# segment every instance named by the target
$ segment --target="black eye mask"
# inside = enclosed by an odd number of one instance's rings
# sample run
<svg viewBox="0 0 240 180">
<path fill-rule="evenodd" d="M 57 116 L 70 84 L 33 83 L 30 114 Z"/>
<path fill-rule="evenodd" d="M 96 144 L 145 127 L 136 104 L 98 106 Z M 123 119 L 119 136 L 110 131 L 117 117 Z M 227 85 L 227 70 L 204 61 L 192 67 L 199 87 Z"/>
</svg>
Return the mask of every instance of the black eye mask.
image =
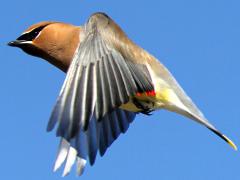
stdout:
<svg viewBox="0 0 240 180">
<path fill-rule="evenodd" d="M 17 38 L 17 40 L 31 41 L 35 39 L 42 30 L 43 29 L 47 26 L 45 25 L 46 26 L 41 26 L 31 31 L 24 34 Z"/>
</svg>

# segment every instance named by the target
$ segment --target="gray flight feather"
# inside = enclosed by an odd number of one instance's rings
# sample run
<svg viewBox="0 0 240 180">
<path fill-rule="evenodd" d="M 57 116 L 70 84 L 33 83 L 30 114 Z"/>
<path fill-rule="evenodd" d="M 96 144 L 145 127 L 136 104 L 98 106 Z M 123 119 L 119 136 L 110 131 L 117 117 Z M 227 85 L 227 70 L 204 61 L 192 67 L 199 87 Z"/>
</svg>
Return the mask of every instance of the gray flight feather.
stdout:
<svg viewBox="0 0 240 180">
<path fill-rule="evenodd" d="M 82 173 L 86 163 L 85 161 L 88 156 L 91 165 L 94 165 L 98 150 L 103 157 L 107 149 L 120 134 L 126 132 L 130 124 L 135 117 L 135 113 L 119 109 L 120 106 L 128 102 L 131 96 L 133 96 L 138 92 L 142 92 L 154 90 L 151 78 L 147 69 L 144 65 L 136 64 L 130 61 L 111 45 L 102 33 L 105 27 L 98 23 L 94 23 L 95 16 L 92 16 L 86 24 L 81 33 L 82 37 L 80 45 L 76 51 L 72 62 L 68 70 L 67 75 L 56 104 L 50 118 L 47 130 L 50 131 L 58 124 L 57 133 L 62 139 L 56 163 L 55 169 L 57 169 L 65 162 L 65 166 L 64 175 L 68 174 L 74 162 L 77 161 L 77 170 L 78 174 Z"/>
</svg>

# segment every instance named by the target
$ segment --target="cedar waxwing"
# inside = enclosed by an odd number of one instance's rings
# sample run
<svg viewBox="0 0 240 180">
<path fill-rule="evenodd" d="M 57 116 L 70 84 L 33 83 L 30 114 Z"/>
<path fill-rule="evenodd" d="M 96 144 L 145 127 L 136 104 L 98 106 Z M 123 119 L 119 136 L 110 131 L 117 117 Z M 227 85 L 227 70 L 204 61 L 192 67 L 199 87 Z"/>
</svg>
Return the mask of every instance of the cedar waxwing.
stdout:
<svg viewBox="0 0 240 180">
<path fill-rule="evenodd" d="M 65 163 L 64 176 L 70 172 L 72 165 L 76 162 L 78 175 L 82 174 L 88 158 L 91 165 L 93 165 L 98 151 L 102 157 L 107 149 L 120 134 L 126 132 L 130 124 L 138 113 L 149 114 L 153 111 L 159 109 L 164 109 L 181 114 L 205 126 L 216 134 L 237 150 L 233 142 L 211 125 L 189 97 L 185 93 L 171 74 L 157 59 L 131 41 L 116 23 L 104 13 L 94 13 L 83 26 L 74 26 L 69 24 L 57 22 L 44 22 L 36 24 L 27 29 L 19 38 L 9 43 L 10 46 L 18 47 L 27 53 L 34 56 L 40 57 L 67 73 L 65 81 L 63 85 L 49 121 L 47 130 L 52 131 L 56 124 L 58 125 L 56 134 L 61 138 L 59 149 L 54 168 L 55 171 Z"/>
</svg>

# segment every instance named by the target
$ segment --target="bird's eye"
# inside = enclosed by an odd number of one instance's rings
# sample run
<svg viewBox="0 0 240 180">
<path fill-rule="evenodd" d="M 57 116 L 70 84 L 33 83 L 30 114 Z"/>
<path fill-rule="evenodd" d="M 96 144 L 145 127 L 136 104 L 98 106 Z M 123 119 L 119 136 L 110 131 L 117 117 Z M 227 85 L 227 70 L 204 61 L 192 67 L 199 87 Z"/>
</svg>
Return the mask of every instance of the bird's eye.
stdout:
<svg viewBox="0 0 240 180">
<path fill-rule="evenodd" d="M 24 34 L 17 38 L 17 40 L 29 41 L 33 41 L 38 35 L 42 30 L 45 26 L 46 27 L 46 25 L 44 26 L 39 26 L 41 27 L 36 28 L 31 31 Z"/>
</svg>

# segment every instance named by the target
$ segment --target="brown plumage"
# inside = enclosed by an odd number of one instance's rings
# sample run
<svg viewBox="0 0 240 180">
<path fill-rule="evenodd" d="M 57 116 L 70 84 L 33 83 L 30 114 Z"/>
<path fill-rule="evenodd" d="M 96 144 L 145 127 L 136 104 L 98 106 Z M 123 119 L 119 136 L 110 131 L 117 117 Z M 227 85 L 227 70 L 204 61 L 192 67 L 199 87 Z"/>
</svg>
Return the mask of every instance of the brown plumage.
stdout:
<svg viewBox="0 0 240 180">
<path fill-rule="evenodd" d="M 66 72 L 72 60 L 75 51 L 78 45 L 79 41 L 79 36 L 80 28 L 69 24 L 56 22 L 40 22 L 28 28 L 19 38 L 23 37 L 27 34 L 32 32 L 39 27 L 41 35 L 37 33 L 37 37 L 32 40 L 31 43 L 27 43 L 19 44 L 10 43 L 10 45 L 19 47 L 29 54 L 40 57 L 46 60 L 63 71 Z M 56 31 L 56 29 L 61 29 L 61 31 Z"/>
<path fill-rule="evenodd" d="M 44 22 L 36 24 L 27 29 L 18 39 L 9 43 L 9 45 L 19 47 L 27 53 L 42 58 L 67 73 L 66 79 L 63 86 L 52 114 L 48 126 L 48 131 L 52 130 L 56 124 L 58 124 L 57 135 L 61 137 L 60 147 L 54 170 L 58 169 L 65 161 L 66 163 L 63 175 L 67 175 L 76 160 L 78 175 L 82 174 L 88 156 L 91 165 L 93 165 L 98 151 L 102 157 L 107 149 L 120 134 L 125 132 L 135 117 L 136 113 L 141 113 L 148 114 L 157 109 L 164 109 L 181 114 L 205 126 L 219 136 L 236 149 L 234 143 L 217 130 L 214 126 L 209 123 L 200 111 L 182 89 L 168 70 L 154 57 L 131 41 L 116 23 L 104 13 L 95 13 L 89 19 L 84 26 L 79 27 L 64 23 L 56 22 Z"/>
</svg>

